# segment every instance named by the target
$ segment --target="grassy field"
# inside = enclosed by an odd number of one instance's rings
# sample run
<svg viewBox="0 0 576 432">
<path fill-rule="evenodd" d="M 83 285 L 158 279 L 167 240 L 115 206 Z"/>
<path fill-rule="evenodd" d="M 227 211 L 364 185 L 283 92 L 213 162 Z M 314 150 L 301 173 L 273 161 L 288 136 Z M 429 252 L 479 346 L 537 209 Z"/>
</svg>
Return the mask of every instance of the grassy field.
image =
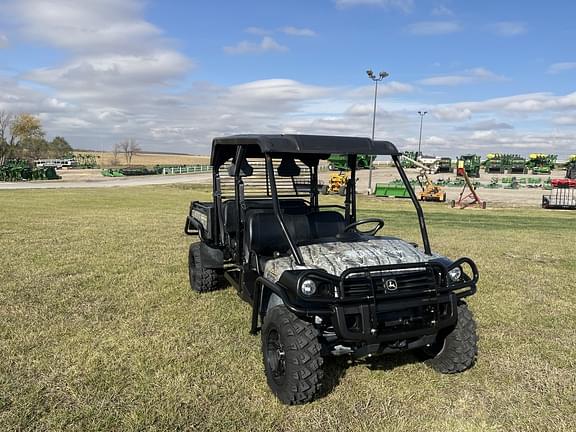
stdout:
<svg viewBox="0 0 576 432">
<path fill-rule="evenodd" d="M 569 431 L 576 425 L 576 301 L 575 270 L 576 214 L 535 209 L 462 211 L 432 204 L 425 206 L 433 249 L 450 257 L 469 256 L 475 259 L 482 273 L 478 292 L 469 302 L 479 324 L 480 350 L 478 365 L 461 375 L 439 376 L 409 354 L 385 357 L 372 362 L 331 363 L 331 393 L 311 404 L 294 408 L 280 405 L 267 388 L 261 360 L 259 338 L 248 335 L 249 307 L 230 289 L 201 296 L 190 291 L 187 279 L 186 256 L 190 239 L 181 232 L 190 199 L 207 199 L 208 189 L 174 186 L 98 190 L 0 191 L 0 430 L 188 430 L 329 431 Z M 386 232 L 418 240 L 415 220 L 406 202 L 362 198 L 359 204 L 362 215 L 383 215 L 387 223 Z"/>
</svg>

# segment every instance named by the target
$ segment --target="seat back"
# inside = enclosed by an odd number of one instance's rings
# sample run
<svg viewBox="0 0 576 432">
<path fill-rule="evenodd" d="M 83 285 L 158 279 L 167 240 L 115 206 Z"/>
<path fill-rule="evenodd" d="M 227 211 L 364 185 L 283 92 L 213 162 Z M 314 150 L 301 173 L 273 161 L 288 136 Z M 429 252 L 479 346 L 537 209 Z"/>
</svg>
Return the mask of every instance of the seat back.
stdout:
<svg viewBox="0 0 576 432">
<path fill-rule="evenodd" d="M 229 199 L 223 203 L 223 221 L 225 231 L 231 236 L 235 236 L 237 229 L 237 204 L 236 200 Z M 280 201 L 280 208 L 287 214 L 299 214 L 303 215 L 309 212 L 309 206 L 303 199 L 284 199 Z M 271 199 L 249 199 L 245 201 L 246 207 L 246 216 L 253 212 L 272 212 L 273 205 Z"/>
<path fill-rule="evenodd" d="M 247 218 L 246 241 L 247 252 L 253 251 L 260 256 L 271 256 L 276 252 L 281 254 L 289 251 L 290 247 L 276 216 L 273 212 L 265 211 L 258 211 L 254 210 L 248 214 Z M 305 215 L 284 213 L 283 218 L 287 229 L 294 242 L 299 243 L 310 239 L 310 230 L 308 218 Z"/>
<path fill-rule="evenodd" d="M 329 237 L 333 237 L 343 232 L 346 225 L 345 222 L 344 217 L 341 213 L 334 211 L 325 211 L 321 212 L 314 212 L 307 215 L 309 223 L 311 238 L 315 239 Z"/>
</svg>

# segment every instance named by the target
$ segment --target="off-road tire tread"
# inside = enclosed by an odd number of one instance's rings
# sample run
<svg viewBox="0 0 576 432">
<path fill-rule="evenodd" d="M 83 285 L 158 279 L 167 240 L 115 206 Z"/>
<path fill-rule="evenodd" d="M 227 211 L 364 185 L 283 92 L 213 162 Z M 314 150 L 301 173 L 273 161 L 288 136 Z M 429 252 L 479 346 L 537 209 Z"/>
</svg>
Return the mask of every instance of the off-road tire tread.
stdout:
<svg viewBox="0 0 576 432">
<path fill-rule="evenodd" d="M 319 333 L 313 325 L 300 319 L 283 306 L 276 306 L 269 311 L 265 317 L 262 330 L 262 349 L 264 359 L 266 348 L 265 334 L 268 327 L 272 322 L 278 331 L 284 339 L 284 347 L 286 354 L 287 381 L 283 388 L 279 388 L 270 375 L 266 367 L 266 360 L 264 360 L 264 366 L 269 386 L 283 404 L 292 405 L 304 404 L 312 401 L 321 393 L 324 374 L 323 366 L 325 361 L 321 355 L 321 345 L 319 341 Z M 292 370 L 288 370 L 291 365 Z"/>
<path fill-rule="evenodd" d="M 472 367 L 475 363 L 478 352 L 477 347 L 478 337 L 476 333 L 476 324 L 472 313 L 463 301 L 458 306 L 458 320 L 456 325 L 450 333 L 446 337 L 445 345 L 442 351 L 436 356 L 425 361 L 426 364 L 438 372 L 445 374 L 452 374 L 462 372 Z"/>
<path fill-rule="evenodd" d="M 200 293 L 214 291 L 220 289 L 223 284 L 223 275 L 217 271 L 219 270 L 204 268 L 201 264 L 200 243 L 194 243 L 190 245 L 189 256 L 189 268 L 190 284 L 192 289 Z M 195 281 L 191 272 L 193 272 L 198 275 Z"/>
</svg>

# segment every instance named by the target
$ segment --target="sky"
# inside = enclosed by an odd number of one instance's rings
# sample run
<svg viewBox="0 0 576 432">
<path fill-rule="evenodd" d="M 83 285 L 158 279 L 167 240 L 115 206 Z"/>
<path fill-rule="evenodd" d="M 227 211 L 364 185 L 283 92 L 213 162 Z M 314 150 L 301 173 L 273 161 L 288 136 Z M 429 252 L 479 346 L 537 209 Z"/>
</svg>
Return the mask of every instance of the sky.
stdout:
<svg viewBox="0 0 576 432">
<path fill-rule="evenodd" d="M 213 2 L 198 0 L 0 0 L 0 109 L 14 113 L 27 112 L 40 116 L 49 137 L 64 136 L 75 148 L 106 150 L 125 138 L 135 138 L 144 150 L 208 154 L 212 137 L 244 133 L 284 133 L 371 136 L 374 87 L 365 70 L 390 73 L 379 85 L 375 137 L 393 142 L 402 150 L 415 150 L 418 145 L 421 110 L 427 112 L 423 119 L 422 150 L 427 154 L 454 156 L 471 152 L 553 153 L 565 157 L 576 152 L 576 3 L 567 0 L 537 1 L 391 0 L 254 0 Z"/>
</svg>

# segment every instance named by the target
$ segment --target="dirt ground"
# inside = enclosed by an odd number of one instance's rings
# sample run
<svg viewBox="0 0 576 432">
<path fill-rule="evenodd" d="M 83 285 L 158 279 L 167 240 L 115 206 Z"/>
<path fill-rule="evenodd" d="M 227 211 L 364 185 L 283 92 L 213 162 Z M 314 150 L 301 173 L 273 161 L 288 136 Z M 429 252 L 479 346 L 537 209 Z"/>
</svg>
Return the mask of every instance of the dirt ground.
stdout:
<svg viewBox="0 0 576 432">
<path fill-rule="evenodd" d="M 185 183 L 192 183 L 209 184 L 211 180 L 211 174 L 199 174 L 164 176 L 156 175 L 151 176 L 123 177 L 110 178 L 102 176 L 100 169 L 62 169 L 57 172 L 62 176 L 62 180 L 12 183 L 0 183 L 0 189 L 25 189 L 80 188 L 132 186 Z M 478 188 L 477 192 L 480 197 L 487 202 L 488 207 L 540 207 L 542 195 L 548 193 L 539 188 L 522 188 L 517 190 Z M 400 177 L 393 167 L 379 167 L 373 170 L 372 189 L 379 183 L 387 183 Z M 359 192 L 365 194 L 368 188 L 369 170 L 362 170 L 357 173 Z M 447 202 L 457 199 L 462 189 L 458 187 L 446 187 L 447 197 Z M 487 174 L 482 172 L 479 180 L 484 184 L 489 184 L 493 177 L 510 177 L 510 175 Z M 455 174 L 444 174 L 432 175 L 433 180 L 454 178 Z M 419 174 L 417 169 L 407 169 L 408 178 L 414 179 Z M 323 171 L 320 176 L 321 180 L 326 181 L 335 172 Z M 552 178 L 563 178 L 565 174 L 561 169 L 552 173 Z M 535 176 L 535 175 L 514 175 L 518 178 Z M 544 180 L 549 176 L 541 176 Z M 203 157 L 206 162 L 207 157 Z"/>
</svg>

